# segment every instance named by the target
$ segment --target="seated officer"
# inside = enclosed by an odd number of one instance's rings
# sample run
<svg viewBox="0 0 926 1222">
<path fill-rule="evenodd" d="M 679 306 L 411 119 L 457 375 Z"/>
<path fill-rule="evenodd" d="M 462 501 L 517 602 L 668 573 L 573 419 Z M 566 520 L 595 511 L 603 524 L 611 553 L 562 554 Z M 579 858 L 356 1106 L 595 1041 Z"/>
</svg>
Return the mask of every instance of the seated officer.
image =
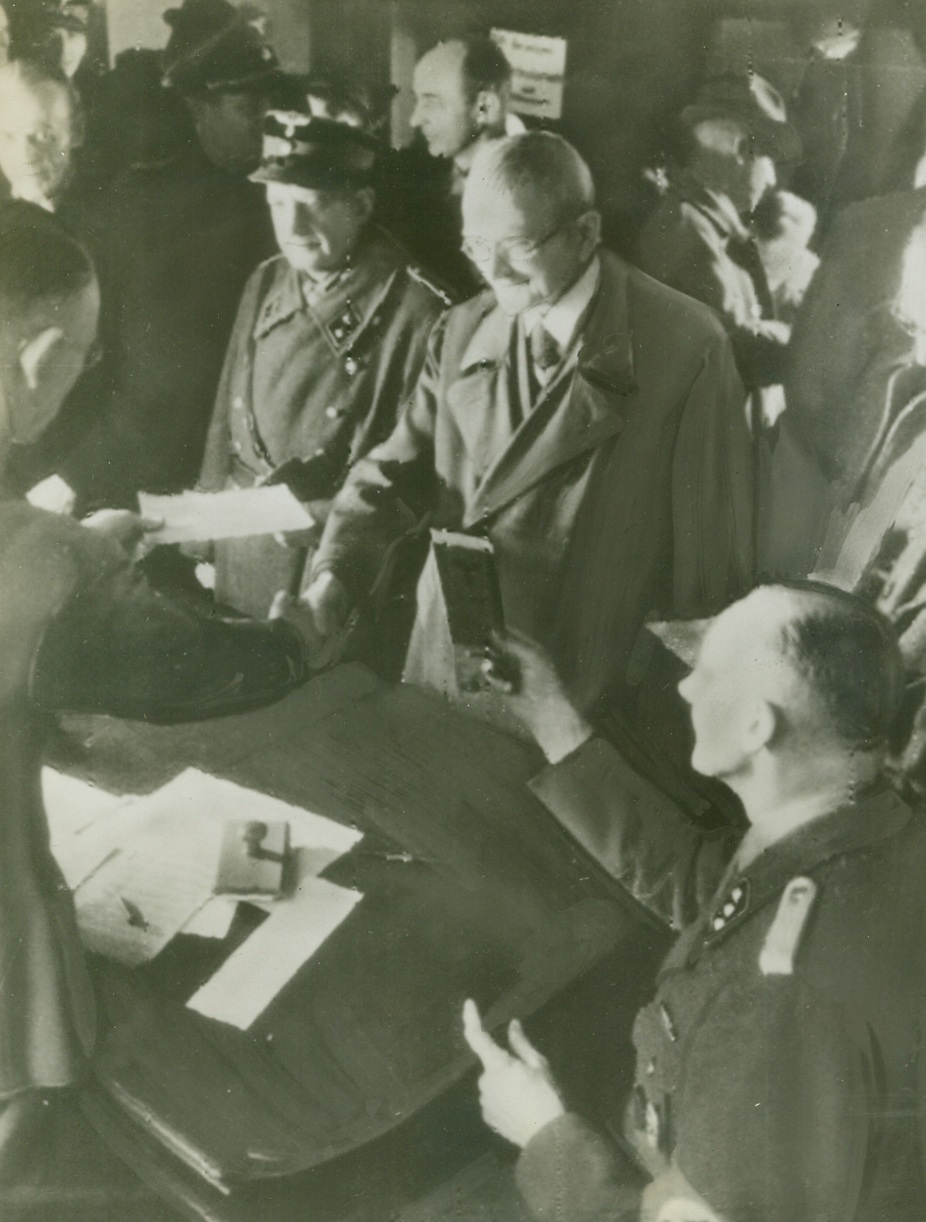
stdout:
<svg viewBox="0 0 926 1222">
<path fill-rule="evenodd" d="M 407 504 L 432 513 L 432 526 L 488 536 L 494 546 L 506 622 L 540 640 L 553 654 L 578 705 L 586 711 L 603 699 L 639 716 L 651 655 L 642 622 L 659 606 L 672 615 L 711 613 L 751 583 L 751 457 L 740 383 L 723 329 L 706 308 L 641 274 L 599 247 L 599 221 L 590 171 L 574 149 L 558 135 L 534 132 L 495 142 L 472 164 L 463 199 L 465 247 L 492 287 L 449 312 L 433 332 L 429 357 L 413 398 L 391 436 L 355 466 L 332 508 L 306 595 L 323 633 L 334 631 L 352 600 L 364 598 L 391 542 L 401 532 Z M 459 698 L 448 626 L 431 564 L 419 582 L 416 621 L 405 667 L 405 677 Z"/>
<path fill-rule="evenodd" d="M 538 1218 L 587 1222 L 625 1218 L 725 1222 L 912 1222 L 924 1212 L 922 1032 L 926 978 L 921 942 L 926 916 L 924 823 L 884 781 L 881 766 L 900 698 L 902 674 L 898 648 L 887 621 L 853 596 L 818 583 L 761 586 L 710 623 L 691 674 L 680 684 L 695 730 L 693 764 L 700 772 L 724 780 L 742 801 L 750 824 L 745 835 L 701 834 L 631 770 L 570 705 L 549 661 L 530 642 L 510 641 L 486 668 L 556 763 L 532 783 L 533 790 L 640 903 L 682 932 L 658 976 L 655 997 L 636 1020 L 637 1081 L 623 1127 L 636 1159 L 620 1154 L 616 1143 L 570 1112 L 546 1063 L 514 1022 L 505 1052 L 483 1030 L 473 1001 L 465 1006 L 466 1037 L 483 1062 L 482 1106 L 488 1124 L 523 1149 L 517 1171 L 519 1185 Z M 651 1179 L 640 1215 L 632 1161 Z"/>
<path fill-rule="evenodd" d="M 307 675 L 305 638 L 287 623 L 232 622 L 196 614 L 153 593 L 115 544 L 66 517 L 46 513 L 18 500 L 0 497 L 0 640 L 4 661 L 0 700 L 0 806 L 3 812 L 3 851 L 0 857 L 0 1182 L 6 1186 L 32 1148 L 33 1128 L 48 1111 L 48 1096 L 82 1079 L 95 1034 L 94 1001 L 81 950 L 71 898 L 49 849 L 49 833 L 41 798 L 40 769 L 54 710 L 106 713 L 168 723 L 242 711 L 273 701 L 300 683 Z M 30 443 L 50 424 L 93 348 L 99 309 L 99 288 L 86 252 L 40 210 L 23 206 L 0 224 L 0 475 L 16 446 Z"/>
<path fill-rule="evenodd" d="M 200 487 L 211 490 L 285 479 L 321 523 L 350 466 L 391 433 L 400 407 L 413 390 L 423 363 L 429 331 L 447 302 L 406 260 L 402 251 L 386 233 L 371 223 L 375 142 L 354 126 L 292 112 L 271 112 L 266 124 L 263 163 L 252 179 L 265 185 L 280 254 L 258 267 L 246 286 L 225 362 L 200 479 Z M 248 613 L 264 614 L 277 591 L 299 586 L 306 549 L 265 537 L 227 542 L 217 546 L 216 594 L 219 600 Z"/>
</svg>

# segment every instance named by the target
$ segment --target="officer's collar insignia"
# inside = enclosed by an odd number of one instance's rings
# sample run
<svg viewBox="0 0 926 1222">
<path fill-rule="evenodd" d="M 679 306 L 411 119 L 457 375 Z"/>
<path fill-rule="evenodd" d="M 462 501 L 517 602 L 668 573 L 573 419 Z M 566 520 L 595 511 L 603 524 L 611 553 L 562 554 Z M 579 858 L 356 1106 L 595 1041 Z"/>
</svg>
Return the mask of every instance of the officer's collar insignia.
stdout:
<svg viewBox="0 0 926 1222">
<path fill-rule="evenodd" d="M 800 876 L 790 880 L 782 894 L 776 914 L 768 931 L 759 958 L 759 969 L 764 976 L 776 975 L 785 976 L 793 974 L 794 962 L 803 932 L 817 894 L 817 886 L 810 877 Z"/>
<path fill-rule="evenodd" d="M 352 305 L 348 302 L 340 314 L 327 324 L 327 330 L 334 344 L 339 347 L 343 346 L 351 337 L 358 327 L 362 320 Z"/>
<path fill-rule="evenodd" d="M 708 932 L 708 937 L 718 934 L 747 911 L 749 905 L 750 891 L 750 884 L 747 878 L 743 877 L 736 880 L 731 888 L 726 892 L 722 901 L 715 910 L 709 923 Z"/>
</svg>

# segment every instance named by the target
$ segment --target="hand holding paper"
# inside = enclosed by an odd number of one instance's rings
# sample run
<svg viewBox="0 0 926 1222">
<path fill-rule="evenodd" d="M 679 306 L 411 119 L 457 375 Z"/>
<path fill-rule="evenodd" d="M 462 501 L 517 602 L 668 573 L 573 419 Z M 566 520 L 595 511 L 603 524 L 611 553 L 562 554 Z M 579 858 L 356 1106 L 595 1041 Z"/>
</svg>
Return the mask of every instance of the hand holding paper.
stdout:
<svg viewBox="0 0 926 1222">
<path fill-rule="evenodd" d="M 313 518 L 285 485 L 233 489 L 215 493 L 185 492 L 176 496 L 159 496 L 139 492 L 139 504 L 143 516 L 162 519 L 164 527 L 151 537 L 154 544 L 199 543 L 225 539 L 308 530 L 313 524 Z"/>
</svg>

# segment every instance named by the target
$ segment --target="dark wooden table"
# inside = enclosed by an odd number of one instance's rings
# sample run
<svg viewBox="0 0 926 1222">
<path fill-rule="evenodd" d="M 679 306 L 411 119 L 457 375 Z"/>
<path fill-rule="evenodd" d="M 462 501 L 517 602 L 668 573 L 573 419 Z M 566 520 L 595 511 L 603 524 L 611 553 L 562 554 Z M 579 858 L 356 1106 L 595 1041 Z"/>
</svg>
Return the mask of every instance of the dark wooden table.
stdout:
<svg viewBox="0 0 926 1222">
<path fill-rule="evenodd" d="M 70 740 L 82 744 L 72 768 L 110 790 L 149 792 L 189 765 L 226 777 L 365 830 L 365 839 L 324 873 L 364 893 L 356 909 L 246 1033 L 186 1010 L 184 1002 L 249 930 L 246 907 L 223 944 L 183 936 L 142 970 L 96 964 L 103 1003 L 103 1033 L 87 1112 L 144 1174 L 169 1179 L 191 1215 L 201 1217 L 276 1216 L 235 1212 L 235 1200 L 253 1199 L 255 1185 L 298 1179 L 360 1155 L 446 1099 L 475 1064 L 461 1037 L 460 1012 L 464 997 L 476 997 L 492 1029 L 516 1015 L 529 1016 L 610 955 L 636 962 L 658 938 L 616 886 L 597 872 L 524 784 L 543 764 L 539 751 L 417 689 L 384 685 L 362 667 L 350 665 L 320 678 L 272 708 L 240 717 L 181 727 L 153 727 L 100 718 L 74 719 L 67 724 Z"/>
</svg>

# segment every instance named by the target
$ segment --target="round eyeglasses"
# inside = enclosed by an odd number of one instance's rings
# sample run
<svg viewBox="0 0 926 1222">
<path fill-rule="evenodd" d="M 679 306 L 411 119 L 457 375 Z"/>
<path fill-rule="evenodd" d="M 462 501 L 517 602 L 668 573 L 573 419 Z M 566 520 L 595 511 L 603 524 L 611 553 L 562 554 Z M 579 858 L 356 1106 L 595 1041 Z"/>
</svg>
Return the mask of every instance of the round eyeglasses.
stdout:
<svg viewBox="0 0 926 1222">
<path fill-rule="evenodd" d="M 491 263 L 497 254 L 501 254 L 508 263 L 513 265 L 526 264 L 555 236 L 578 218 L 572 218 L 561 222 L 545 234 L 537 238 L 509 238 L 495 243 L 479 238 L 464 238 L 461 247 L 462 252 L 476 265 L 486 265 Z"/>
</svg>

